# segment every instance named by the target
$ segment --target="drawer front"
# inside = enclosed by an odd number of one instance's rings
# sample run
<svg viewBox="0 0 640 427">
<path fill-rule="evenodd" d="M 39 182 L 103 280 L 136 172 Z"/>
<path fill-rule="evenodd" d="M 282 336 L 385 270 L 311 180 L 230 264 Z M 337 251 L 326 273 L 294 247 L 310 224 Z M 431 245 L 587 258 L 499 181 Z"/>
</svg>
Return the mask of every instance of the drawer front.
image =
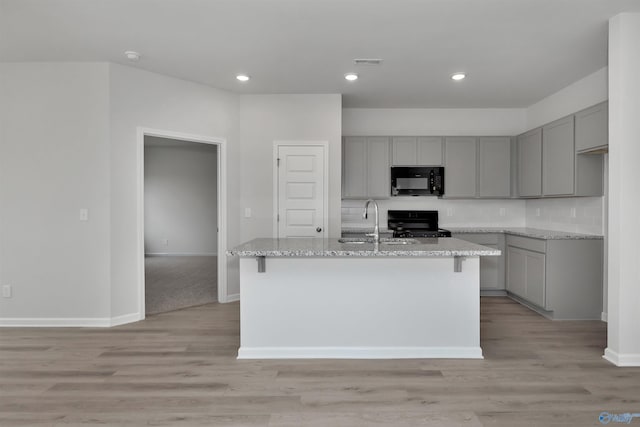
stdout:
<svg viewBox="0 0 640 427">
<path fill-rule="evenodd" d="M 524 249 L 537 252 L 544 253 L 546 252 L 546 241 L 544 240 L 515 236 L 508 235 L 506 239 L 507 245 Z"/>
</svg>

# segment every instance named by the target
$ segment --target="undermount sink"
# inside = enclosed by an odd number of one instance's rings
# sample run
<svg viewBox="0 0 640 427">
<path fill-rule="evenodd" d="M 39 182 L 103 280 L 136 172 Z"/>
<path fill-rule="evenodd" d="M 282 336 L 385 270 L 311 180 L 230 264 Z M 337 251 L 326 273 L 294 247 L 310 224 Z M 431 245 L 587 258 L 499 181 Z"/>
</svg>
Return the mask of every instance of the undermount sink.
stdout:
<svg viewBox="0 0 640 427">
<path fill-rule="evenodd" d="M 405 245 L 416 244 L 420 242 L 415 239 L 407 238 L 380 238 L 380 245 Z M 341 243 L 350 244 L 373 244 L 375 239 L 369 238 L 362 238 L 356 237 L 354 238 L 341 238 L 337 240 Z"/>
</svg>

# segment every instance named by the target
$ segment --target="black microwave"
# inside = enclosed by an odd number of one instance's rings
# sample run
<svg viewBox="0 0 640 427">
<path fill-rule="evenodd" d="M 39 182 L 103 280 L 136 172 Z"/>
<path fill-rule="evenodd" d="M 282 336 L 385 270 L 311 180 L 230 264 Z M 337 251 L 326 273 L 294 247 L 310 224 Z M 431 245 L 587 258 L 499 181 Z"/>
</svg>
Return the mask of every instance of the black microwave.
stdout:
<svg viewBox="0 0 640 427">
<path fill-rule="evenodd" d="M 444 195 L 444 167 L 438 166 L 422 166 L 398 167 L 391 167 L 391 196 L 440 196 Z"/>
</svg>

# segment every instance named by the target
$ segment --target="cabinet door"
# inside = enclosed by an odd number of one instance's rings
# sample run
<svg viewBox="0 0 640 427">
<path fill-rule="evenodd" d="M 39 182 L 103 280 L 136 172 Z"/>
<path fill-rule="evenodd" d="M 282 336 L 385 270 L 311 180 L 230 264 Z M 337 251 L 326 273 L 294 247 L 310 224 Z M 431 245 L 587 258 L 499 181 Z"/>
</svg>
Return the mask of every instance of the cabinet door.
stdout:
<svg viewBox="0 0 640 427">
<path fill-rule="evenodd" d="M 392 164 L 398 166 L 410 166 L 417 165 L 417 137 L 392 137 Z"/>
<path fill-rule="evenodd" d="M 367 165 L 368 169 L 367 174 L 367 181 L 368 187 L 367 196 L 373 198 L 386 198 L 390 197 L 390 175 L 389 152 L 389 138 L 385 137 L 367 137 Z"/>
<path fill-rule="evenodd" d="M 545 254 L 527 251 L 523 251 L 526 258 L 526 299 L 539 307 L 545 308 L 545 283 Z"/>
<path fill-rule="evenodd" d="M 479 150 L 479 197 L 500 198 L 508 198 L 511 194 L 511 141 L 510 137 L 480 137 L 478 142 Z"/>
<path fill-rule="evenodd" d="M 542 194 L 541 178 L 542 170 L 542 129 L 539 128 L 518 137 L 517 141 L 518 155 L 518 193 L 520 197 L 536 197 Z"/>
<path fill-rule="evenodd" d="M 574 193 L 575 148 L 574 147 L 574 118 L 572 116 L 554 122 L 543 127 L 542 140 L 542 151 L 543 155 L 542 164 L 543 168 L 542 177 L 542 182 L 543 186 L 542 191 L 543 195 L 557 196 L 558 195 L 570 195 Z"/>
<path fill-rule="evenodd" d="M 485 290 L 489 289 L 493 290 L 498 289 L 504 289 L 503 280 L 500 280 L 500 257 L 495 256 L 484 256 L 480 258 L 480 289 Z M 481 245 L 497 249 L 499 249 L 499 245 L 486 243 Z"/>
<path fill-rule="evenodd" d="M 526 254 L 524 250 L 510 246 L 507 246 L 507 279 L 506 288 L 509 292 L 526 299 Z"/>
<path fill-rule="evenodd" d="M 425 166 L 441 166 L 443 163 L 443 137 L 418 137 L 417 142 L 417 164 Z"/>
<path fill-rule="evenodd" d="M 364 198 L 367 194 L 367 143 L 365 137 L 345 137 L 343 143 L 343 186 L 342 198 Z"/>
<path fill-rule="evenodd" d="M 445 137 L 445 197 L 476 197 L 477 150 L 475 137 Z"/>
<path fill-rule="evenodd" d="M 578 112 L 575 116 L 575 143 L 577 152 L 587 152 L 591 150 L 604 148 L 608 146 L 608 101 Z"/>
</svg>

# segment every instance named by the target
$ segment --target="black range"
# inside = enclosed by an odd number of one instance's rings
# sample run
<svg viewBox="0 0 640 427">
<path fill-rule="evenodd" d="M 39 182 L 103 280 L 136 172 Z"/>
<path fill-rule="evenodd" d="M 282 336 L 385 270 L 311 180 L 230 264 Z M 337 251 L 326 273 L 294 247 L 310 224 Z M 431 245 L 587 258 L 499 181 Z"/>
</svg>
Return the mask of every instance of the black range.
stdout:
<svg viewBox="0 0 640 427">
<path fill-rule="evenodd" d="M 388 210 L 388 218 L 387 225 L 389 230 L 393 230 L 393 237 L 398 238 L 433 237 L 451 237 L 451 232 L 447 230 L 439 228 L 438 223 L 438 211 L 432 210 Z"/>
</svg>

